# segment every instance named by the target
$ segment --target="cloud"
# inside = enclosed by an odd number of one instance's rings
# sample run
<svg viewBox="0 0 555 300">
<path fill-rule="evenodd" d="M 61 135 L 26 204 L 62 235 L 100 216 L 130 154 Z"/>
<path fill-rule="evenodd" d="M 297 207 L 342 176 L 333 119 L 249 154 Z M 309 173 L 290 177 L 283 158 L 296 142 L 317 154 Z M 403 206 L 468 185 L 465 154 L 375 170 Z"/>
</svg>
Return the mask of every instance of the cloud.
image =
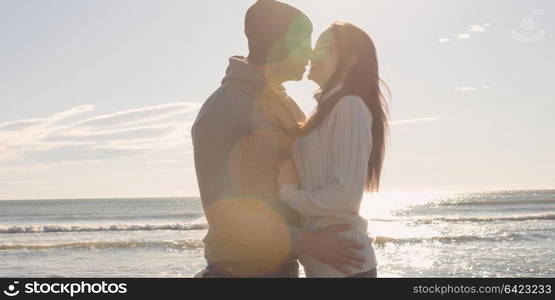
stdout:
<svg viewBox="0 0 555 300">
<path fill-rule="evenodd" d="M 124 125 L 128 125 L 158 120 L 182 114 L 193 112 L 197 110 L 199 106 L 197 103 L 189 103 L 184 102 L 180 103 L 172 103 L 156 106 L 128 110 L 91 118 L 83 120 L 72 125 L 74 127 L 107 127 Z"/>
<path fill-rule="evenodd" d="M 139 139 L 151 139 L 164 136 L 175 130 L 175 126 L 171 123 L 166 125 L 149 126 L 133 128 L 99 131 L 84 131 L 73 133 L 76 131 L 68 131 L 56 132 L 44 139 L 46 141 L 56 142 L 65 141 L 99 142 L 108 141 L 119 141 Z"/>
<path fill-rule="evenodd" d="M 0 164 L 1 168 L 22 166 L 32 164 L 47 164 L 77 161 L 91 161 L 125 157 L 135 155 L 145 154 L 153 151 L 175 149 L 186 152 L 190 147 L 190 131 L 193 117 L 201 104 L 193 102 L 178 102 L 154 106 L 124 110 L 74 121 L 68 125 L 63 125 L 61 121 L 66 121 L 70 118 L 74 119 L 86 112 L 94 111 L 95 105 L 82 105 L 57 113 L 45 118 L 25 119 L 0 123 Z"/>
<path fill-rule="evenodd" d="M 81 105 L 59 113 L 57 113 L 51 116 L 48 123 L 54 123 L 68 118 L 77 115 L 94 110 L 96 106 L 92 105 Z"/>
<path fill-rule="evenodd" d="M 389 122 L 389 126 L 390 125 L 408 124 L 415 123 L 428 122 L 447 119 L 449 118 L 445 116 L 439 116 L 437 117 L 418 118 L 412 119 L 403 120 L 393 121 Z"/>
<path fill-rule="evenodd" d="M 456 90 L 459 91 L 477 91 L 478 89 L 479 88 L 471 87 L 456 87 Z"/>
<path fill-rule="evenodd" d="M 473 25 L 467 30 L 470 32 L 485 32 L 486 30 L 483 26 L 479 25 Z"/>
<path fill-rule="evenodd" d="M 101 115 L 74 120 L 86 112 L 94 111 L 95 107 L 91 105 L 82 105 L 57 113 L 45 118 L 17 120 L 0 124 L 0 168 L 1 172 L 14 171 L 26 172 L 35 167 L 42 170 L 54 165 L 73 163 L 96 162 L 109 159 L 115 159 L 147 154 L 153 152 L 174 151 L 183 155 L 191 154 L 191 143 L 190 130 L 196 112 L 201 104 L 192 102 L 180 102 L 161 105 L 118 111 Z M 448 118 L 442 116 L 395 121 L 391 122 L 392 125 L 435 121 Z M 162 158 L 147 164 L 151 165 L 173 164 L 177 162 L 174 157 Z M 68 125 L 61 122 L 70 118 L 75 122 Z"/>
<path fill-rule="evenodd" d="M 467 32 L 460 33 L 455 36 L 454 39 L 459 40 L 468 40 L 472 38 L 474 34 L 480 34 L 485 32 L 490 28 L 492 24 L 489 22 L 485 22 L 487 23 L 479 24 L 475 24 L 470 26 L 466 31 Z M 451 42 L 452 39 L 448 37 L 438 38 L 438 43 L 443 44 Z"/>
<path fill-rule="evenodd" d="M 95 109 L 95 105 L 81 105 L 59 113 L 54 114 L 49 117 L 45 118 L 31 119 L 25 119 L 7 122 L 0 123 L 0 131 L 16 131 L 35 126 L 52 124 L 71 117 L 91 111 Z"/>
<path fill-rule="evenodd" d="M 44 122 L 44 119 L 29 119 L 25 120 L 19 120 L 17 121 L 0 123 L 0 130 L 7 131 L 11 131 L 20 130 L 29 127 L 41 124 Z"/>
<path fill-rule="evenodd" d="M 483 85 L 485 86 L 477 87 L 468 86 L 456 87 L 457 92 L 458 91 L 465 92 L 471 92 L 483 90 L 487 90 L 491 87 Z"/>
<path fill-rule="evenodd" d="M 487 23 L 471 25 L 467 32 L 476 33 L 481 33 L 486 32 L 488 28 L 490 28 L 492 24 L 489 22 L 487 22 Z"/>
<path fill-rule="evenodd" d="M 458 34 L 456 37 L 456 39 L 462 40 L 466 40 L 471 38 L 471 35 L 467 33 L 460 33 L 462 34 Z"/>
<path fill-rule="evenodd" d="M 449 38 L 439 38 L 438 41 L 438 43 L 442 44 L 451 42 L 451 39 Z"/>
</svg>

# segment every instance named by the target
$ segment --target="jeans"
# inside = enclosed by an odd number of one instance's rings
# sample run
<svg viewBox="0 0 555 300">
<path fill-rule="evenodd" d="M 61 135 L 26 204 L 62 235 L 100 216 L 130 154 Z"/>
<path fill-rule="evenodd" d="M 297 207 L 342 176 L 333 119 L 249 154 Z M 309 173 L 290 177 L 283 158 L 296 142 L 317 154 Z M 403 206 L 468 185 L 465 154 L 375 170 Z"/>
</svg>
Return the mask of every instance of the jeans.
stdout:
<svg viewBox="0 0 555 300">
<path fill-rule="evenodd" d="M 210 264 L 201 273 L 200 271 L 196 277 L 205 278 L 299 278 L 299 265 L 297 261 L 294 261 L 290 261 L 283 263 L 276 268 L 274 264 L 269 264 L 265 262 L 230 262 Z M 268 265 L 274 266 L 268 269 Z"/>
</svg>

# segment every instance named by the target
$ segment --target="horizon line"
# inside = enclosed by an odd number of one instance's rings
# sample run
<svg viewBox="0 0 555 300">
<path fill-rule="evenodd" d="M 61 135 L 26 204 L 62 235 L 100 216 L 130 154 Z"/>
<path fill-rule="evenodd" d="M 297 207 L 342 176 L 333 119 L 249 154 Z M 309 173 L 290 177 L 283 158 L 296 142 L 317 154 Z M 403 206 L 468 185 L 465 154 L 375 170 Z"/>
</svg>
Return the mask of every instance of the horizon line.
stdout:
<svg viewBox="0 0 555 300">
<path fill-rule="evenodd" d="M 200 198 L 200 195 L 189 195 L 187 196 L 130 196 L 126 197 L 122 196 L 112 197 L 73 197 L 51 198 L 22 198 L 16 199 L 0 198 L 0 201 L 25 201 L 46 200 L 44 201 L 53 200 L 88 200 L 111 199 L 117 200 L 132 199 L 143 199 L 147 198 L 160 199 L 192 198 Z M 477 193 L 511 192 L 541 191 L 555 191 L 555 187 L 551 188 L 527 188 L 505 189 L 493 189 L 461 191 L 389 191 L 379 192 L 376 194 L 406 193 L 435 193 L 440 194 L 447 193 L 454 194 Z"/>
</svg>

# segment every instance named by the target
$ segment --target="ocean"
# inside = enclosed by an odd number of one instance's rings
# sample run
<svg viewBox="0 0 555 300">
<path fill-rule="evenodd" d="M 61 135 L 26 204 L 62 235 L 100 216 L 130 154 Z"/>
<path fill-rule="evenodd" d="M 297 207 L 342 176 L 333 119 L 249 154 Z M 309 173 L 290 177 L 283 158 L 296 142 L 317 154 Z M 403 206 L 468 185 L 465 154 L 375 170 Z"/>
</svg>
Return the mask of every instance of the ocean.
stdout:
<svg viewBox="0 0 555 300">
<path fill-rule="evenodd" d="M 0 277 L 190 277 L 205 266 L 202 241 L 207 229 L 200 200 L 196 198 L 141 198 L 133 199 L 0 200 Z M 376 237 L 375 246 L 378 262 L 378 276 L 383 277 L 555 277 L 555 190 L 533 190 L 466 193 L 388 193 L 365 196 L 360 214 L 369 220 L 369 234 Z"/>
</svg>

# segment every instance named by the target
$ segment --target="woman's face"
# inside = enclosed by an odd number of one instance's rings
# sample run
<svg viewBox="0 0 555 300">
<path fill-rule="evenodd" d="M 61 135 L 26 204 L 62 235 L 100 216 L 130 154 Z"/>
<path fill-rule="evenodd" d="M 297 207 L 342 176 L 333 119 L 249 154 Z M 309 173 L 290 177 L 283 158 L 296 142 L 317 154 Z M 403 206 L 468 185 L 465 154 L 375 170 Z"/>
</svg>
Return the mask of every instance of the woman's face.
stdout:
<svg viewBox="0 0 555 300">
<path fill-rule="evenodd" d="M 328 29 L 319 37 L 310 58 L 310 69 L 308 78 L 318 84 L 321 88 L 325 86 L 337 69 L 338 61 L 338 52 L 335 40 L 333 37 L 331 30 Z"/>
</svg>

